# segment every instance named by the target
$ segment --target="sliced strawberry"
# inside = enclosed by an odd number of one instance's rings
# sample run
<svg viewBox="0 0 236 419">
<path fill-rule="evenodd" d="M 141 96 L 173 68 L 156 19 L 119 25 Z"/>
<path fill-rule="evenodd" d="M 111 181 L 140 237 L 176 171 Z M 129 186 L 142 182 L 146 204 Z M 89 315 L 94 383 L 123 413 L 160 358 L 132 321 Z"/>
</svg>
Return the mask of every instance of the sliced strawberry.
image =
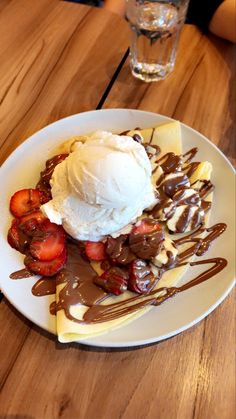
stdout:
<svg viewBox="0 0 236 419">
<path fill-rule="evenodd" d="M 35 211 L 25 216 L 20 218 L 19 223 L 20 221 L 19 227 L 24 233 L 31 237 L 36 234 L 36 232 L 40 230 L 40 227 L 42 223 L 46 218 L 42 213 L 41 211 Z"/>
<path fill-rule="evenodd" d="M 7 239 L 11 247 L 23 253 L 25 249 L 28 244 L 28 240 L 26 235 L 19 229 L 19 221 L 14 219 L 13 218 L 11 226 L 8 232 Z"/>
<path fill-rule="evenodd" d="M 41 194 L 39 190 L 35 189 L 23 189 L 18 191 L 11 197 L 10 204 L 10 209 L 13 215 L 17 217 L 21 217 L 27 214 L 40 207 L 40 198 Z"/>
<path fill-rule="evenodd" d="M 34 236 L 30 245 L 30 252 L 32 256 L 42 261 L 50 261 L 58 257 L 63 251 L 65 247 L 65 240 L 62 235 L 59 234 L 57 235 L 49 233 L 45 233 L 45 234 L 37 236 L 38 235 Z"/>
<path fill-rule="evenodd" d="M 63 251 L 57 258 L 56 258 L 50 261 L 42 261 L 34 259 L 32 256 L 28 255 L 25 258 L 24 262 L 26 267 L 32 272 L 39 275 L 46 276 L 52 276 L 59 272 L 64 266 L 66 262 L 67 256 L 67 252 L 65 247 Z"/>
<path fill-rule="evenodd" d="M 140 259 L 136 259 L 130 264 L 129 269 L 129 274 L 128 289 L 137 293 L 141 294 L 149 292 L 153 287 L 155 282 L 155 277 L 149 266 L 144 260 Z"/>
<path fill-rule="evenodd" d="M 64 251 L 65 245 L 65 235 L 64 231 L 62 227 L 50 222 L 47 218 L 39 226 L 39 228 L 33 237 L 32 241 L 30 245 L 30 252 L 33 257 L 38 259 L 41 261 L 50 261 L 56 258 Z"/>
<path fill-rule="evenodd" d="M 32 219 L 29 219 L 23 223 L 20 223 L 19 226 L 20 230 L 30 237 L 31 237 L 35 234 L 39 227 L 39 225 L 36 219 L 34 218 L 30 218 Z"/>
<path fill-rule="evenodd" d="M 48 218 L 45 218 L 42 223 L 41 226 L 41 230 L 46 232 L 57 233 L 62 235 L 65 236 L 65 232 L 62 226 L 51 222 Z"/>
<path fill-rule="evenodd" d="M 39 224 L 45 220 L 46 220 L 46 218 L 43 213 L 39 210 L 36 210 L 20 218 L 20 223 L 23 223 L 29 220 L 34 219 L 39 223 Z"/>
<path fill-rule="evenodd" d="M 19 219 L 19 227 L 24 233 L 30 235 L 28 236 L 32 236 L 38 230 L 39 230 L 41 224 L 46 218 L 40 210 L 32 212 L 31 213 Z"/>
<path fill-rule="evenodd" d="M 105 244 L 102 242 L 97 242 L 87 241 L 85 244 L 85 253 L 87 257 L 91 260 L 96 261 L 101 261 L 106 259 Z"/>
<path fill-rule="evenodd" d="M 145 218 L 137 222 L 133 228 L 131 233 L 134 234 L 147 234 L 152 233 L 156 231 L 160 231 L 162 229 L 160 224 L 155 220 L 149 218 Z"/>
<path fill-rule="evenodd" d="M 94 282 L 94 283 L 102 288 L 106 291 L 115 295 L 119 295 L 126 291 L 127 290 L 128 280 L 128 273 L 120 268 L 118 267 L 113 267 L 106 271 L 100 276 L 95 277 Z"/>
</svg>

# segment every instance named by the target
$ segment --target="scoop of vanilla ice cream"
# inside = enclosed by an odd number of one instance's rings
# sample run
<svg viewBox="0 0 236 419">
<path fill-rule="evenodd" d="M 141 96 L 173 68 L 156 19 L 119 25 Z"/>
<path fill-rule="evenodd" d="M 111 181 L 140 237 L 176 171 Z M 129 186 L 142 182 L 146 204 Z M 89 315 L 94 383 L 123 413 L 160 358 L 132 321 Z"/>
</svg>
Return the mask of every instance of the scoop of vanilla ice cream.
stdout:
<svg viewBox="0 0 236 419">
<path fill-rule="evenodd" d="M 109 234 L 117 234 L 131 222 L 135 221 L 137 217 L 141 215 L 144 209 L 152 205 L 155 200 L 154 191 L 151 180 L 151 165 L 143 146 L 136 142 L 131 137 L 115 135 L 109 132 L 97 131 L 84 143 L 78 142 L 74 150 L 63 162 L 56 166 L 51 181 L 53 199 L 41 207 L 46 216 L 54 223 L 61 224 L 70 235 L 76 239 L 96 241 Z"/>
</svg>

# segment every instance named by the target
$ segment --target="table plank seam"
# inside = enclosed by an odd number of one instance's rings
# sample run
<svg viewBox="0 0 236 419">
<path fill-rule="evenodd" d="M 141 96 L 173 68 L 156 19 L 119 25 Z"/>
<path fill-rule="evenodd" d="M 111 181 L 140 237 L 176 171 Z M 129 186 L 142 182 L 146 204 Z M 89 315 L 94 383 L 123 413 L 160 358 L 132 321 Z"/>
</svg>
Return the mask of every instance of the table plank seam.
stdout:
<svg viewBox="0 0 236 419">
<path fill-rule="evenodd" d="M 198 372 L 197 383 L 195 394 L 195 396 L 193 404 L 193 408 L 192 419 L 195 419 L 196 417 L 196 413 L 198 398 L 199 391 L 200 385 L 200 369 L 202 364 L 203 358 L 204 348 L 205 344 L 206 326 L 206 318 L 202 321 L 204 322 L 203 327 L 202 339 L 201 344 L 201 348 L 199 358 Z"/>
<path fill-rule="evenodd" d="M 125 62 L 128 57 L 129 53 L 129 48 L 128 48 L 123 56 L 114 73 L 103 94 L 96 108 L 96 110 L 98 110 L 102 108 L 106 100 L 106 99 L 110 92 L 114 83 L 123 67 L 123 66 Z"/>
<path fill-rule="evenodd" d="M 29 73 L 37 60 L 43 50 L 46 45 L 46 43 L 44 39 L 42 39 L 42 44 L 39 50 L 36 55 L 33 59 L 24 75 L 21 80 L 21 81 L 17 87 L 16 93 L 19 94 L 21 87 Z M 24 64 L 24 62 L 22 66 L 21 68 L 23 68 Z M 36 82 L 37 83 L 39 79 L 37 79 Z"/>
<path fill-rule="evenodd" d="M 20 346 L 19 349 L 15 355 L 15 356 L 11 364 L 10 364 L 8 369 L 5 375 L 0 383 L 0 392 L 2 391 L 3 387 L 4 387 L 7 380 L 10 375 L 15 364 L 24 346 L 29 334 L 30 334 L 31 328 L 30 326 L 25 336 L 25 339 L 22 341 Z"/>
<path fill-rule="evenodd" d="M 16 75 L 13 78 L 10 82 L 2 96 L 0 100 L 0 106 L 2 105 L 5 99 L 14 83 L 21 71 L 24 65 L 24 63 L 20 68 Z"/>
<path fill-rule="evenodd" d="M 76 26 L 74 30 L 62 49 L 61 54 L 60 52 L 59 56 L 54 65 L 50 71 L 37 96 L 25 113 L 22 117 L 12 129 L 2 143 L 1 147 L 3 147 L 6 142 L 11 135 L 12 133 L 25 118 L 37 101 L 42 93 L 51 75 L 60 61 L 66 49 L 70 43 L 76 32 L 83 21 L 91 11 L 90 8 L 86 14 L 85 14 L 83 18 Z M 14 79 L 13 82 L 14 84 Z"/>
<path fill-rule="evenodd" d="M 191 81 L 196 72 L 197 72 L 198 68 L 203 60 L 205 55 L 204 53 L 200 58 L 193 70 L 184 87 L 177 101 L 174 109 L 172 113 L 172 118 L 174 118 L 178 108 L 180 102 L 185 93 L 185 91 L 187 87 Z"/>
</svg>

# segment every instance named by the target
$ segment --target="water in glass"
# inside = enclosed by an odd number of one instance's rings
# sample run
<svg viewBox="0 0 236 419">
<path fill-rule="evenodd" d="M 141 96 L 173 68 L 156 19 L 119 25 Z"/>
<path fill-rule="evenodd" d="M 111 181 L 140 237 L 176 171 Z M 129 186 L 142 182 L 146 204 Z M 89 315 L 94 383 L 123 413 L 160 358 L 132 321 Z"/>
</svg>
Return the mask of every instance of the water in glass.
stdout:
<svg viewBox="0 0 236 419">
<path fill-rule="evenodd" d="M 131 63 L 131 68 L 133 75 L 147 82 L 160 80 L 164 78 L 173 70 L 175 62 L 177 45 L 181 28 L 185 17 L 186 7 L 181 7 L 173 2 L 163 1 L 153 1 L 135 2 L 140 4 L 130 8 L 128 0 L 127 15 L 132 31 L 132 36 L 130 49 Z M 184 1 L 185 5 L 188 2 Z"/>
</svg>

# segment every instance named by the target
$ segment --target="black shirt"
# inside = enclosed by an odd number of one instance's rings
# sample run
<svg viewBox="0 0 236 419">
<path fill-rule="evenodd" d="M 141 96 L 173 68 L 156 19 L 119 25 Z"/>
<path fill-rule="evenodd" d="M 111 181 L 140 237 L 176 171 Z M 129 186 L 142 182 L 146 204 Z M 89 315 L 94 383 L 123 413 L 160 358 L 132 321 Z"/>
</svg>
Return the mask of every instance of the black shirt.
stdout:
<svg viewBox="0 0 236 419">
<path fill-rule="evenodd" d="M 186 22 L 194 24 L 200 27 L 203 31 L 207 31 L 210 22 L 215 12 L 220 5 L 223 1 L 224 0 L 190 0 L 189 6 L 188 8 Z"/>
<path fill-rule="evenodd" d="M 199 26 L 203 31 L 207 31 L 210 22 L 216 10 L 223 1 L 224 0 L 190 0 L 189 6 L 187 12 L 186 23 L 190 23 Z M 65 0 L 70 1 L 77 3 L 85 4 L 100 7 L 98 6 L 102 6 L 103 2 L 102 0 Z"/>
</svg>

